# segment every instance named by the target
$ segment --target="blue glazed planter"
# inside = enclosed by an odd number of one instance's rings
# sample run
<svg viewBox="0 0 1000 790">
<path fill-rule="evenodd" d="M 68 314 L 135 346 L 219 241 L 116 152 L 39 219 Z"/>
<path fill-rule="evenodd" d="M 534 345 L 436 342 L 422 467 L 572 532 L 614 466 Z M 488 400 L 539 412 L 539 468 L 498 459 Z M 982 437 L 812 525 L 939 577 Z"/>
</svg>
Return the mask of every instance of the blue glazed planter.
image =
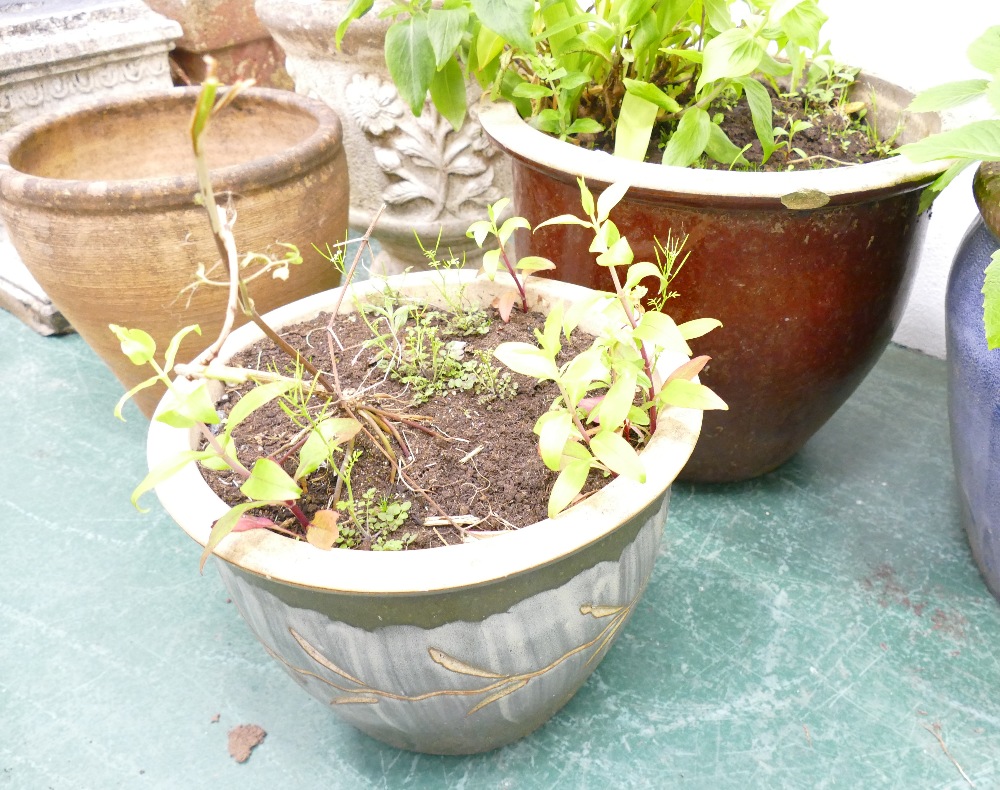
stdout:
<svg viewBox="0 0 1000 790">
<path fill-rule="evenodd" d="M 947 353 L 949 365 L 949 412 L 953 452 L 963 520 L 975 559 L 991 592 L 1000 600 L 1000 350 L 988 351 L 984 331 L 982 297 L 983 273 L 993 254 L 1000 246 L 1000 165 L 983 165 L 975 178 L 974 189 L 981 216 L 972 224 L 957 253 L 950 275 L 946 300 Z"/>
</svg>

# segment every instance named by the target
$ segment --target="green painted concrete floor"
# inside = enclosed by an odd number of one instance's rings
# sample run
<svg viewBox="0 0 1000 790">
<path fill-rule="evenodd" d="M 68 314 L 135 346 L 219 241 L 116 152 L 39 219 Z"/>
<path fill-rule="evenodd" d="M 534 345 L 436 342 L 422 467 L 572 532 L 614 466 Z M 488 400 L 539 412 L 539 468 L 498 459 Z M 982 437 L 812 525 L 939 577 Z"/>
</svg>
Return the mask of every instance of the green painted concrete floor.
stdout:
<svg viewBox="0 0 1000 790">
<path fill-rule="evenodd" d="M 273 664 L 239 620 L 214 572 L 197 575 L 198 550 L 157 507 L 141 516 L 129 504 L 129 491 L 143 475 L 144 420 L 134 410 L 125 425 L 111 417 L 119 385 L 78 337 L 40 338 L 0 312 L 0 640 L 0 788 L 627 788 L 1000 787 L 1000 605 L 989 596 L 972 563 L 958 519 L 946 424 L 944 362 L 892 346 L 862 388 L 795 460 L 762 480 L 719 487 L 676 486 L 664 549 L 646 595 L 626 632 L 585 687 L 557 717 L 531 737 L 497 752 L 463 759 L 400 753 L 342 725 Z M 227 730 L 241 723 L 259 724 L 269 734 L 246 764 L 236 764 L 227 753 Z"/>
</svg>

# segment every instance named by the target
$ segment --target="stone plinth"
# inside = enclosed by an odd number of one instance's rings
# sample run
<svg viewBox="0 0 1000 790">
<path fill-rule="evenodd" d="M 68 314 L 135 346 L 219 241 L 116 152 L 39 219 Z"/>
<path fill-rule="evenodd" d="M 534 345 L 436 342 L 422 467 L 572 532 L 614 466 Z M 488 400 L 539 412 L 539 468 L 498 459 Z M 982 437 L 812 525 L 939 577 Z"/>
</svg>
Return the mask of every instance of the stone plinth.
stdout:
<svg viewBox="0 0 1000 790">
<path fill-rule="evenodd" d="M 182 31 L 177 23 L 153 12 L 139 0 L 120 0 L 104 3 L 82 0 L 24 0 L 20 2 L 0 1 L 0 41 L 3 47 L 0 62 L 0 133 L 42 115 L 62 112 L 78 105 L 113 94 L 167 86 L 171 84 L 167 54 Z M 24 267 L 0 223 L 0 307 L 9 310 L 44 335 L 69 331 L 68 324 Z"/>
</svg>

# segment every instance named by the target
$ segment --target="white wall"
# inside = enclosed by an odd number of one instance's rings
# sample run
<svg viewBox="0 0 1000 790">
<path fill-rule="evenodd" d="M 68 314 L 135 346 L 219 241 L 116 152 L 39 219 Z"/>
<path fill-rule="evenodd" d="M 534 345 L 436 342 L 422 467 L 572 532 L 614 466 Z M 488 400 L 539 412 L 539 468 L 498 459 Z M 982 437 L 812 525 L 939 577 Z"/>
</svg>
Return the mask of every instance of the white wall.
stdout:
<svg viewBox="0 0 1000 790">
<path fill-rule="evenodd" d="M 824 36 L 831 41 L 832 52 L 839 60 L 865 69 L 914 92 L 948 80 L 976 78 L 984 76 L 969 65 L 965 53 L 967 46 L 989 26 L 1000 24 L 1000 3 L 996 0 L 950 0 L 942 7 L 927 0 L 820 0 L 821 7 L 830 18 L 824 29 Z M 935 202 L 908 306 L 894 340 L 902 344 L 942 358 L 945 354 L 944 327 L 944 297 L 948 273 L 955 250 L 977 211 L 971 193 L 971 167 Z M 974 117 L 986 117 L 981 106 L 974 109 L 962 108 L 945 116 L 946 126 Z"/>
</svg>

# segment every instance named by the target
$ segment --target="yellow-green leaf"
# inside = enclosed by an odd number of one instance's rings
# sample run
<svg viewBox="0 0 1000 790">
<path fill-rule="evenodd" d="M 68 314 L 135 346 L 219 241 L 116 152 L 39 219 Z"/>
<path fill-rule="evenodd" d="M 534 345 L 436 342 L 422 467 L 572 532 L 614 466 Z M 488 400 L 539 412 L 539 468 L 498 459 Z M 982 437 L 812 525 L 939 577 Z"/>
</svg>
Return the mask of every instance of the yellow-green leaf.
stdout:
<svg viewBox="0 0 1000 790">
<path fill-rule="evenodd" d="M 259 501 L 284 501 L 297 499 L 302 494 L 302 490 L 280 465 L 268 458 L 258 458 L 252 469 L 250 478 L 246 480 L 240 488 L 241 492 L 249 498 Z"/>
<path fill-rule="evenodd" d="M 590 447 L 597 459 L 613 472 L 641 483 L 645 482 L 645 469 L 634 448 L 619 434 L 609 430 L 600 430 L 590 441 Z"/>
</svg>

